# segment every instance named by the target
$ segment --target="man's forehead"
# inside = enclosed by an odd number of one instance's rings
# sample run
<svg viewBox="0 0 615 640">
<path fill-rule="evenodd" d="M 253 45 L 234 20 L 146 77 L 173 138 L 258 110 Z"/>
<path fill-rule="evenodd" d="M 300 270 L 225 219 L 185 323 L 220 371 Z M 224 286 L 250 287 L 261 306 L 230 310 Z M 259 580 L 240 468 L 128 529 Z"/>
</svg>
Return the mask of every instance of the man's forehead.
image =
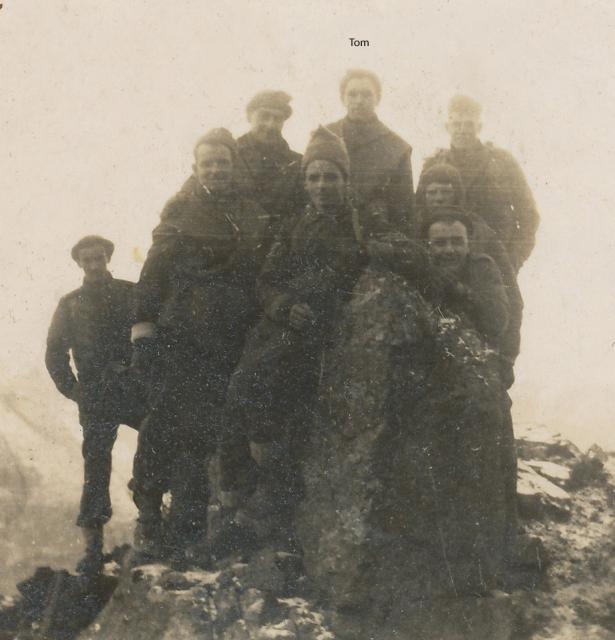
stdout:
<svg viewBox="0 0 615 640">
<path fill-rule="evenodd" d="M 253 114 L 262 117 L 272 116 L 278 118 L 282 119 L 286 119 L 286 113 L 282 109 L 278 109 L 274 107 L 266 107 L 262 106 L 257 108 L 253 110 Z"/>
<path fill-rule="evenodd" d="M 464 121 L 478 122 L 480 119 L 480 114 L 473 111 L 462 109 L 463 110 L 456 109 L 452 110 L 448 113 L 449 120 Z"/>
<path fill-rule="evenodd" d="M 346 86 L 346 92 L 350 90 L 356 90 L 360 89 L 362 90 L 369 89 L 376 93 L 377 89 L 373 81 L 369 77 L 365 76 L 363 77 L 357 77 L 351 78 L 348 82 Z"/>
<path fill-rule="evenodd" d="M 233 157 L 229 148 L 222 144 L 216 143 L 201 143 L 196 150 L 196 155 L 197 159 L 216 157 L 224 156 L 230 159 Z"/>
<path fill-rule="evenodd" d="M 313 174 L 318 174 L 328 172 L 341 173 L 340 168 L 333 162 L 329 160 L 317 158 L 311 161 L 307 167 L 305 171 L 306 175 Z"/>
<path fill-rule="evenodd" d="M 429 235 L 430 239 L 441 237 L 458 237 L 460 236 L 467 237 L 467 230 L 464 224 L 458 220 L 450 221 L 441 220 L 433 223 L 429 229 Z"/>
<path fill-rule="evenodd" d="M 429 183 L 426 188 L 427 190 L 454 189 L 454 187 L 452 183 L 448 182 L 443 182 L 435 181 Z"/>
<path fill-rule="evenodd" d="M 97 257 L 100 255 L 106 255 L 106 251 L 105 247 L 101 244 L 93 244 L 88 246 L 80 248 L 78 254 L 81 259 L 93 257 Z"/>
</svg>

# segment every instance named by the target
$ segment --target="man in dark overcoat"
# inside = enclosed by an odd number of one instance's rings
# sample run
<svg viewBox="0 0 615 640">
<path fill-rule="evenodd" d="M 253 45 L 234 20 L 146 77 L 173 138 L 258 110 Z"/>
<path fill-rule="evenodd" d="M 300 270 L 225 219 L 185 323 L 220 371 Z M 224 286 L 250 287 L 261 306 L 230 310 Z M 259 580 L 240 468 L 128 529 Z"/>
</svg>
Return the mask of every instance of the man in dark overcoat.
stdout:
<svg viewBox="0 0 615 640">
<path fill-rule="evenodd" d="M 411 161 L 412 148 L 408 143 L 381 122 L 375 112 L 381 98 L 382 88 L 379 78 L 371 71 L 360 69 L 351 69 L 342 79 L 340 85 L 340 95 L 347 112 L 344 118 L 328 125 L 329 129 L 344 140 L 350 159 L 349 183 L 354 197 L 354 204 L 363 216 L 366 212 L 375 218 L 372 226 L 378 226 L 378 219 L 383 219 L 386 226 L 392 224 L 403 232 L 412 221 L 414 210 L 414 192 Z"/>
<path fill-rule="evenodd" d="M 302 494 L 302 481 L 299 470 L 302 448 L 308 436 L 323 360 L 336 328 L 339 310 L 350 297 L 355 283 L 367 261 L 366 254 L 356 235 L 356 213 L 347 200 L 347 185 L 349 177 L 349 158 L 343 143 L 335 134 L 321 127 L 313 135 L 303 158 L 304 184 L 310 201 L 303 214 L 285 222 L 268 255 L 258 280 L 257 290 L 265 315 L 249 335 L 243 355 L 229 385 L 227 408 L 229 423 L 228 437 L 222 448 L 222 481 L 224 490 L 250 493 L 250 480 L 256 484 L 256 495 L 251 497 L 245 511 L 270 525 L 269 539 L 290 549 L 294 547 L 292 521 L 294 509 Z"/>
<path fill-rule="evenodd" d="M 165 205 L 137 285 L 136 323 L 132 328 L 135 368 L 158 370 L 159 391 L 150 414 L 141 426 L 133 470 L 134 499 L 139 511 L 134 545 L 142 553 L 155 556 L 167 551 L 178 565 L 186 562 L 186 554 L 201 542 L 206 533 L 209 486 L 206 462 L 216 449 L 228 380 L 241 354 L 245 332 L 254 320 L 257 309 L 254 293 L 254 283 L 268 240 L 269 216 L 255 203 L 247 199 L 236 186 L 237 148 L 232 135 L 225 129 L 214 129 L 198 140 L 194 150 L 193 176 L 177 195 Z M 163 545 L 161 511 L 162 495 L 168 487 L 172 495 L 166 539 Z"/>
<path fill-rule="evenodd" d="M 510 153 L 491 144 L 481 142 L 479 135 L 482 127 L 481 118 L 481 107 L 474 99 L 457 94 L 449 102 L 447 129 L 450 136 L 450 149 L 438 149 L 435 154 L 425 160 L 423 172 L 435 164 L 446 163 L 453 165 L 460 173 L 466 196 L 466 207 L 480 216 L 496 233 L 506 248 L 515 272 L 519 270 L 534 248 L 536 232 L 539 224 L 539 216 L 533 196 L 520 166 Z"/>
<path fill-rule="evenodd" d="M 50 376 L 61 393 L 78 404 L 80 422 L 83 432 L 84 483 L 77 525 L 82 528 L 86 542 L 86 552 L 77 569 L 85 573 L 96 573 L 101 570 L 103 559 L 103 526 L 110 519 L 112 512 L 109 490 L 113 448 L 119 424 L 118 408 L 105 392 L 106 378 L 112 365 L 127 365 L 131 358 L 130 330 L 132 323 L 132 311 L 134 283 L 114 278 L 107 268 L 114 249 L 112 241 L 99 236 L 85 236 L 72 248 L 71 256 L 84 272 L 83 285 L 60 300 L 49 328 L 45 360 Z M 76 369 L 76 376 L 70 362 L 71 353 Z"/>
<path fill-rule="evenodd" d="M 285 92 L 266 90 L 258 93 L 247 103 L 246 112 L 250 128 L 248 132 L 237 139 L 239 170 L 244 187 L 249 195 L 271 216 L 272 225 L 276 230 L 284 219 L 296 213 L 306 204 L 301 175 L 301 155 L 290 148 L 282 133 L 285 122 L 292 115 L 291 96 Z"/>
</svg>

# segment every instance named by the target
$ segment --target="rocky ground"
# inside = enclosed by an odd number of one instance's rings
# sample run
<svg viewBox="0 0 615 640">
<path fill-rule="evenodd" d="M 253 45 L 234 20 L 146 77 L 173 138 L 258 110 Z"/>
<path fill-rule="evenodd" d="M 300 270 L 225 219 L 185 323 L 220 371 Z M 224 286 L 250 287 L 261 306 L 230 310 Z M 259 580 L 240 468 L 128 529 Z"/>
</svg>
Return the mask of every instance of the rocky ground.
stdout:
<svg viewBox="0 0 615 640">
<path fill-rule="evenodd" d="M 30 576 L 37 567 L 47 564 L 57 568 L 73 566 L 81 554 L 83 542 L 80 530 L 75 525 L 82 484 L 81 430 L 79 426 L 76 406 L 58 393 L 51 382 L 39 372 L 35 371 L 23 378 L 4 381 L 0 387 L 0 527 L 0 593 L 15 594 L 15 585 Z M 114 468 L 111 489 L 115 515 L 106 531 L 109 548 L 127 542 L 135 512 L 127 486 L 137 436 L 128 427 L 122 427 L 114 451 Z"/>
<path fill-rule="evenodd" d="M 615 459 L 595 447 L 583 454 L 571 443 L 543 429 L 531 429 L 519 438 L 519 502 L 523 526 L 524 549 L 508 589 L 488 597 L 418 603 L 409 607 L 393 632 L 361 629 L 352 624 L 358 617 L 351 611 L 329 611 L 298 572 L 296 556 L 264 548 L 249 558 L 233 557 L 209 570 L 175 571 L 161 564 L 130 567 L 125 550 L 108 559 L 105 576 L 93 581 L 44 568 L 19 585 L 19 597 L 5 598 L 0 616 L 0 639 L 152 640 L 191 639 L 249 640 L 262 639 L 330 640 L 414 638 L 424 640 L 520 640 L 615 639 Z"/>
</svg>

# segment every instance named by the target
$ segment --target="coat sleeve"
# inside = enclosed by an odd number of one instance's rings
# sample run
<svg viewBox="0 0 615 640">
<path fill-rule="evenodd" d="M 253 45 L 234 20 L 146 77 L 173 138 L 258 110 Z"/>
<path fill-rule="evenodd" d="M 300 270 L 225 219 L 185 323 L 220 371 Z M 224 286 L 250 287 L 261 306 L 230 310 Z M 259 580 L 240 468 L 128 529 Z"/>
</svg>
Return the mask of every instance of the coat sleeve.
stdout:
<svg viewBox="0 0 615 640">
<path fill-rule="evenodd" d="M 517 275 L 506 250 L 502 243 L 497 239 L 493 242 L 494 250 L 489 254 L 493 258 L 500 272 L 507 298 L 509 303 L 508 326 L 501 336 L 499 341 L 501 354 L 513 363 L 520 352 L 520 333 L 523 311 L 523 300 L 517 280 Z"/>
<path fill-rule="evenodd" d="M 178 233 L 173 221 L 179 214 L 179 204 L 176 198 L 172 198 L 166 204 L 160 216 L 161 222 L 152 233 L 152 244 L 149 250 L 142 268 L 139 280 L 136 285 L 133 295 L 134 299 L 134 320 L 135 324 L 156 322 L 161 309 L 163 297 L 170 274 L 169 270 L 172 263 L 172 255 L 178 240 Z"/>
<path fill-rule="evenodd" d="M 387 200 L 388 209 L 391 213 L 391 223 L 394 229 L 402 232 L 406 234 L 412 225 L 415 211 L 413 178 L 411 160 L 412 149 L 410 147 L 401 157 L 396 169 L 391 176 L 387 191 L 386 202 Z"/>
<path fill-rule="evenodd" d="M 70 364 L 70 344 L 71 328 L 69 307 L 66 299 L 62 299 L 55 312 L 48 332 L 45 359 L 46 368 L 58 390 L 65 396 L 70 398 L 74 385 L 78 383 Z"/>
<path fill-rule="evenodd" d="M 472 263 L 468 280 L 466 284 L 466 307 L 476 326 L 489 340 L 497 343 L 497 340 L 507 328 L 509 320 L 509 303 L 501 275 L 498 268 L 492 259 L 486 256 L 482 256 Z"/>
<path fill-rule="evenodd" d="M 285 223 L 273 243 L 265 259 L 256 284 L 257 295 L 266 315 L 276 322 L 285 323 L 288 319 L 290 308 L 298 301 L 286 285 L 291 272 L 290 224 Z"/>
<path fill-rule="evenodd" d="M 514 243 L 511 255 L 514 267 L 517 272 L 530 255 L 535 245 L 535 237 L 539 224 L 539 216 L 533 195 L 522 170 L 518 163 L 510 154 L 506 154 L 508 167 L 506 172 L 511 194 L 511 204 L 514 210 L 516 226 L 513 236 Z"/>
</svg>

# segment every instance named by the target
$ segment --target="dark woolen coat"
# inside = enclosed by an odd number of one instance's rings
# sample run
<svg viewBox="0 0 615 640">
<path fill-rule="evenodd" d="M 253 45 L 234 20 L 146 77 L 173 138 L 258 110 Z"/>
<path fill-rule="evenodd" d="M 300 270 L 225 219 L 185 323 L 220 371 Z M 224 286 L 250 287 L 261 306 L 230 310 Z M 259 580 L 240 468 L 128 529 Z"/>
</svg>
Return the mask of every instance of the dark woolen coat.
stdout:
<svg viewBox="0 0 615 640">
<path fill-rule="evenodd" d="M 301 154 L 291 150 L 286 141 L 282 139 L 278 145 L 271 147 L 265 147 L 257 142 L 250 132 L 238 138 L 237 143 L 239 162 L 238 168 L 239 180 L 249 196 L 257 202 L 271 216 L 273 224 L 277 230 L 281 221 L 301 210 L 306 202 L 301 169 Z"/>
<path fill-rule="evenodd" d="M 412 147 L 377 119 L 365 124 L 354 123 L 346 118 L 326 126 L 343 139 L 346 145 L 350 159 L 350 183 L 354 197 L 354 203 L 362 213 L 366 211 L 374 217 L 373 224 L 377 227 L 383 224 L 385 228 L 389 225 L 405 230 L 412 220 L 414 212 L 414 192 L 411 161 Z"/>
<path fill-rule="evenodd" d="M 265 315 L 249 334 L 242 357 L 230 381 L 227 399 L 230 432 L 222 448 L 222 482 L 227 488 L 247 482 L 251 464 L 247 443 L 248 439 L 259 441 L 294 442 L 307 434 L 320 372 L 322 354 L 330 344 L 340 310 L 351 296 L 355 284 L 367 260 L 357 238 L 353 224 L 353 210 L 348 206 L 335 218 L 323 216 L 308 205 L 304 214 L 284 223 L 280 234 L 269 253 L 259 277 L 257 290 Z M 308 304 L 316 316 L 314 324 L 300 331 L 290 326 L 289 317 L 291 306 L 302 303 Z M 289 447 L 289 460 L 297 454 L 294 445 Z"/>
<path fill-rule="evenodd" d="M 104 408 L 101 404 L 101 396 L 105 373 L 112 363 L 129 364 L 131 356 L 130 331 L 133 321 L 133 309 L 134 283 L 114 278 L 109 274 L 105 282 L 96 284 L 85 282 L 82 287 L 62 297 L 54 314 L 48 333 L 45 360 L 48 371 L 58 390 L 67 397 L 72 397 L 78 377 L 80 391 L 79 398 L 80 416 L 101 412 Z M 76 377 L 70 364 L 70 351 L 73 357 L 77 371 Z"/>
<path fill-rule="evenodd" d="M 161 215 L 161 222 L 153 232 L 153 242 L 143 266 L 137 289 L 136 322 L 154 322 L 168 335 L 206 350 L 220 352 L 239 339 L 256 310 L 254 283 L 268 243 L 269 215 L 258 205 L 237 191 L 222 199 L 210 195 L 193 177 L 166 205 Z"/>
</svg>

